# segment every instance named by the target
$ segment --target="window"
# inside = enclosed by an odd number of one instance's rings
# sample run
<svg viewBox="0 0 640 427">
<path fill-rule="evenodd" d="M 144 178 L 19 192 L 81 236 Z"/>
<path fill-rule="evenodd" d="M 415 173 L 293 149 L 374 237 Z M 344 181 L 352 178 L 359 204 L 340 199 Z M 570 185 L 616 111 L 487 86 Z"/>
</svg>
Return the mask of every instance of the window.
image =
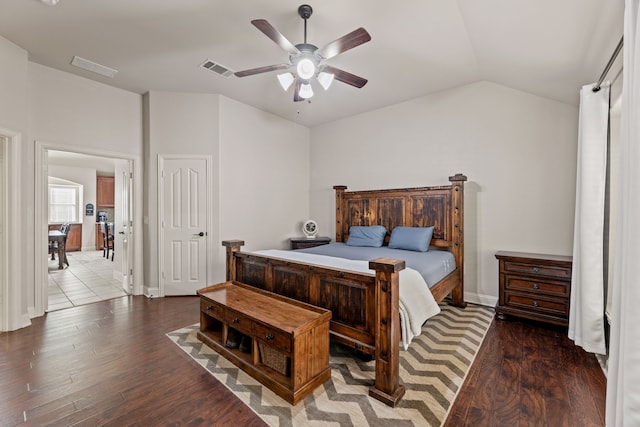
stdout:
<svg viewBox="0 0 640 427">
<path fill-rule="evenodd" d="M 57 185 L 51 184 L 48 186 L 49 196 L 49 223 L 63 223 L 65 222 L 76 223 L 80 222 L 82 201 L 81 198 L 83 186 L 78 184 L 74 185 Z"/>
</svg>

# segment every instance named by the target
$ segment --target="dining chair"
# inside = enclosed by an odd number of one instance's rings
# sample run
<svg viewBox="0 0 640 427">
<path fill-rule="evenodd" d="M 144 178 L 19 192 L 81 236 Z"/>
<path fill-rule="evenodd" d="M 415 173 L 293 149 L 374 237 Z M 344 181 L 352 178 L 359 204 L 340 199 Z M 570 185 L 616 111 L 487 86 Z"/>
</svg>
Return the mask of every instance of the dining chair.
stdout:
<svg viewBox="0 0 640 427">
<path fill-rule="evenodd" d="M 56 241 L 50 241 L 49 244 L 49 253 L 51 256 L 51 260 L 55 262 L 55 254 L 58 253 L 59 255 L 59 243 Z M 70 225 L 69 223 L 64 223 L 60 226 L 59 231 L 65 235 L 64 240 L 65 245 L 66 245 L 66 241 L 69 233 Z"/>
<path fill-rule="evenodd" d="M 114 258 L 114 240 L 113 231 L 114 225 L 111 223 L 101 222 L 101 229 L 103 237 L 103 257 L 109 258 L 109 254 L 111 251 L 111 262 Z"/>
</svg>

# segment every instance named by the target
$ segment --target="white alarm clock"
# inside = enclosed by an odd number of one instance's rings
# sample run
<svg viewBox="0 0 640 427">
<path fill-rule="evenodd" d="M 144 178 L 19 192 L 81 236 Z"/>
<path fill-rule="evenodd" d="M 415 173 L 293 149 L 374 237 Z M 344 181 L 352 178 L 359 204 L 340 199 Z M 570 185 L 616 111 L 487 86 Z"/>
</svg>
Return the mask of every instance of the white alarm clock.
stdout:
<svg viewBox="0 0 640 427">
<path fill-rule="evenodd" d="M 316 222 L 312 220 L 307 220 L 303 225 L 302 230 L 303 232 L 307 238 L 315 238 L 318 232 L 318 227 Z"/>
</svg>

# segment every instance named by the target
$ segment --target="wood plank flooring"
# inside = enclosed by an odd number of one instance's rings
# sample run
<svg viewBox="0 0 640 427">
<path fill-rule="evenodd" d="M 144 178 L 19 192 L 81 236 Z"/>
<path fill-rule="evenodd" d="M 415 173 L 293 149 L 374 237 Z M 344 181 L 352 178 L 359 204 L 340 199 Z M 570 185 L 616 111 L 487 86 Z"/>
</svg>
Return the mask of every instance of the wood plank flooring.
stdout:
<svg viewBox="0 0 640 427">
<path fill-rule="evenodd" d="M 444 427 L 472 426 L 477 427 L 488 426 L 497 427 L 554 426 L 573 427 L 604 426 L 606 379 L 594 355 L 585 352 L 568 339 L 566 329 L 511 317 L 506 321 L 494 320 L 450 413 Z"/>
<path fill-rule="evenodd" d="M 253 412 L 166 337 L 167 332 L 198 322 L 199 300 L 195 297 L 172 297 L 153 299 L 138 296 L 120 298 L 54 312 L 33 320 L 32 327 L 0 334 L 0 426 L 31 425 L 71 426 L 121 425 L 260 426 L 265 425 Z M 595 358 L 574 347 L 561 330 L 515 321 L 494 321 L 445 426 L 604 426 L 604 378 Z"/>
<path fill-rule="evenodd" d="M 166 337 L 166 333 L 199 321 L 199 301 L 197 297 L 180 297 L 153 299 L 138 296 L 120 298 L 49 313 L 45 317 L 34 319 L 31 327 L 12 332 L 0 334 L 0 426 L 15 426 L 26 421 L 28 425 L 54 425 L 59 426 L 82 425 L 145 425 L 208 425 L 263 426 L 263 422 L 246 406 Z"/>
</svg>

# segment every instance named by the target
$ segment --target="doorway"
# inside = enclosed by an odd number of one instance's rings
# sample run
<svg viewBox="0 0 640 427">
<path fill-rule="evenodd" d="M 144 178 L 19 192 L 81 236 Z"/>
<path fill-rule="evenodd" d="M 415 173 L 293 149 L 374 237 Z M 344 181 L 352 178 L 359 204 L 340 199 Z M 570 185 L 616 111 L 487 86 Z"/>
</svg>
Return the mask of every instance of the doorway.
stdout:
<svg viewBox="0 0 640 427">
<path fill-rule="evenodd" d="M 73 227 L 81 234 L 75 236 L 75 246 L 68 254 L 69 265 L 60 271 L 57 261 L 52 261 L 48 252 L 42 257 L 36 283 L 36 307 L 39 301 L 42 312 L 60 309 L 128 295 L 133 292 L 133 199 L 133 175 L 135 160 L 109 153 L 79 152 L 74 149 L 49 146 L 38 144 L 37 157 L 41 163 L 36 183 L 36 203 L 40 202 L 39 212 L 44 212 L 36 221 L 36 230 L 42 230 L 44 241 L 49 228 L 56 228 L 49 222 L 49 176 L 76 182 L 82 186 L 82 194 L 77 201 L 78 218 Z M 107 213 L 107 222 L 112 224 L 116 231 L 113 242 L 114 252 L 107 258 L 101 247 L 102 237 L 99 233 L 99 224 L 96 220 L 98 211 Z M 111 204 L 97 206 L 97 176 L 108 176 L 113 183 L 113 195 Z"/>
</svg>

